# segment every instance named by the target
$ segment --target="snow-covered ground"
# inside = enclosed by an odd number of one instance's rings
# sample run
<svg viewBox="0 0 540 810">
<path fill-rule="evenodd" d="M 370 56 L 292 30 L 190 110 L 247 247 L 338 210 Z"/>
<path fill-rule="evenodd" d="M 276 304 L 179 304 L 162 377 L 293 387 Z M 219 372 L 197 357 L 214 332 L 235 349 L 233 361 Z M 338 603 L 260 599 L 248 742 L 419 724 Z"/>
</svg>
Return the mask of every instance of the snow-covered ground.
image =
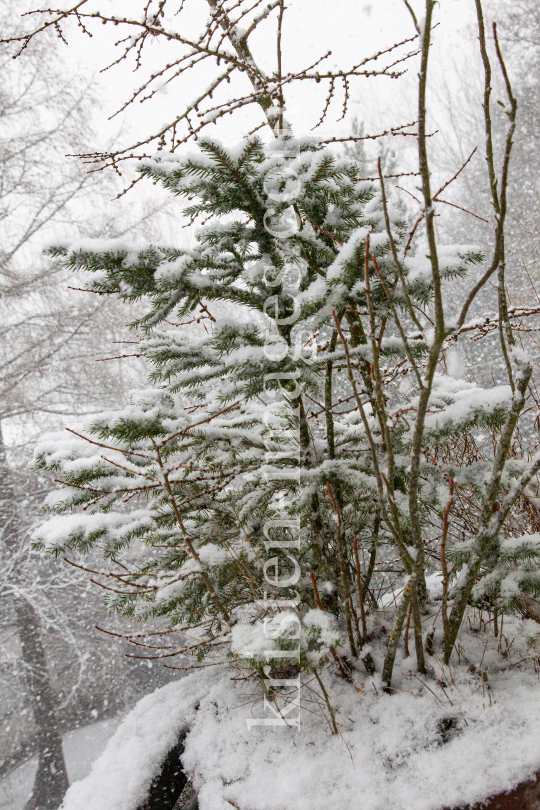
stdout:
<svg viewBox="0 0 540 810">
<path fill-rule="evenodd" d="M 61 810 L 136 810 L 147 794 L 148 786 L 183 729 L 188 729 L 182 762 L 198 793 L 200 810 L 284 810 L 329 810 L 328 796 L 337 810 L 435 810 L 472 804 L 504 791 L 535 775 L 540 765 L 540 624 L 507 614 L 496 638 L 485 614 L 471 609 L 463 626 L 450 668 L 440 660 L 441 630 L 436 626 L 434 656 L 428 656 L 428 673 L 420 678 L 416 672 L 414 656 L 397 655 L 392 696 L 384 693 L 380 673 L 368 677 L 359 664 L 351 663 L 352 683 L 342 680 L 331 666 L 319 668 L 329 696 L 330 710 L 314 677 L 303 673 L 298 723 L 290 709 L 296 696 L 274 692 L 275 706 L 288 717 L 288 728 L 275 725 L 278 713 L 264 706 L 265 691 L 255 678 L 238 678 L 238 668 L 209 667 L 172 682 L 142 699 L 122 721 L 118 718 L 78 729 L 64 737 L 64 750 L 71 784 Z M 21 810 L 30 789 L 36 761 L 17 768 L 0 786 L 0 810 Z M 387 639 L 387 614 L 370 615 L 373 657 L 380 666 Z M 439 581 L 436 575 L 428 580 L 433 601 L 437 600 Z M 262 726 L 255 721 L 274 717 L 274 725 Z M 338 731 L 332 735 L 330 711 Z"/>
<path fill-rule="evenodd" d="M 63 740 L 64 755 L 70 783 L 82 779 L 88 775 L 93 761 L 97 758 L 120 723 L 120 716 L 76 729 L 64 735 Z M 37 765 L 37 758 L 33 757 L 10 773 L 0 781 L 0 810 L 22 810 L 31 790 Z"/>
<path fill-rule="evenodd" d="M 328 796 L 337 810 L 433 810 L 472 804 L 511 788 L 534 775 L 540 765 L 540 730 L 539 624 L 505 615 L 500 637 L 494 637 L 492 627 L 482 622 L 478 611 L 471 611 L 458 641 L 458 653 L 450 668 L 443 664 L 438 653 L 429 657 L 427 675 L 420 677 L 415 673 L 414 657 L 397 657 L 393 695 L 383 693 L 380 674 L 369 677 L 353 664 L 353 684 L 345 683 L 330 667 L 320 671 L 329 694 L 338 734 L 332 734 L 328 708 L 314 677 L 305 676 L 301 699 L 301 723 L 290 722 L 288 727 L 253 727 L 254 719 L 278 715 L 263 709 L 263 687 L 252 679 L 238 679 L 238 670 L 204 668 L 145 697 L 122 722 L 85 779 L 71 785 L 61 810 L 135 810 L 146 795 L 147 787 L 183 727 L 189 727 L 182 761 L 197 791 L 201 810 L 284 810 L 329 810 Z M 374 658 L 380 662 L 388 632 L 373 640 Z M 293 719 L 292 698 L 280 700 L 280 711 Z"/>
</svg>

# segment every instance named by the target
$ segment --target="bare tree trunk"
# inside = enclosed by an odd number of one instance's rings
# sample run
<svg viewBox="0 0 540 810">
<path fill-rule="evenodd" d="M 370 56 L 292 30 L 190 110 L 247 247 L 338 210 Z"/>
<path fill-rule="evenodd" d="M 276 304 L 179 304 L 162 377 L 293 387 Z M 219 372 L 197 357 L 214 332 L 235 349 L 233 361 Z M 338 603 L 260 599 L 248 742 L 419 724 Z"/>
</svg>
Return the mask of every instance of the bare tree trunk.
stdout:
<svg viewBox="0 0 540 810">
<path fill-rule="evenodd" d="M 54 696 L 51 686 L 41 634 L 41 626 L 38 615 L 29 601 L 21 596 L 14 599 L 17 627 L 21 646 L 25 680 L 32 707 L 38 740 L 39 762 L 31 795 L 24 810 L 57 810 L 61 803 L 69 785 L 62 747 L 62 741 L 56 716 Z"/>
<path fill-rule="evenodd" d="M 24 810 L 57 810 L 69 785 L 55 708 L 55 702 L 42 641 L 42 631 L 40 619 L 30 601 L 21 594 L 13 599 L 13 605 L 21 648 L 21 662 L 28 695 L 32 708 L 38 742 L 39 761 L 32 793 Z M 6 458 L 0 429 L 0 540 L 9 554 L 17 554 L 24 536 L 17 507 L 17 499 Z"/>
</svg>

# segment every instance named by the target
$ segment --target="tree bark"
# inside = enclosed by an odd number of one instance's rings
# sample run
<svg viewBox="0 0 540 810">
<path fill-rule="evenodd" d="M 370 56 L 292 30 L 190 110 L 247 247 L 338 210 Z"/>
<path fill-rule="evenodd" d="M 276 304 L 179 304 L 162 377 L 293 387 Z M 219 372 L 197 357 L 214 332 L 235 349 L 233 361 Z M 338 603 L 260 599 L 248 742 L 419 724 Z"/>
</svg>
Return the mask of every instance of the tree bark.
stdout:
<svg viewBox="0 0 540 810">
<path fill-rule="evenodd" d="M 41 627 L 38 615 L 29 601 L 22 597 L 15 597 L 14 604 L 17 626 L 21 647 L 25 681 L 32 707 L 38 738 L 38 766 L 31 796 L 25 806 L 25 810 L 56 810 L 60 806 L 69 785 L 55 708 L 54 696 L 51 686 L 41 634 Z"/>
<path fill-rule="evenodd" d="M 12 601 L 21 648 L 22 672 L 32 708 L 38 743 L 38 766 L 31 795 L 24 810 L 57 810 L 69 785 L 56 713 L 54 693 L 52 688 L 42 641 L 42 630 L 39 616 L 30 601 L 22 595 L 16 595 Z M 17 505 L 17 497 L 6 458 L 0 428 L 0 541 L 8 554 L 17 554 L 24 537 Z"/>
</svg>

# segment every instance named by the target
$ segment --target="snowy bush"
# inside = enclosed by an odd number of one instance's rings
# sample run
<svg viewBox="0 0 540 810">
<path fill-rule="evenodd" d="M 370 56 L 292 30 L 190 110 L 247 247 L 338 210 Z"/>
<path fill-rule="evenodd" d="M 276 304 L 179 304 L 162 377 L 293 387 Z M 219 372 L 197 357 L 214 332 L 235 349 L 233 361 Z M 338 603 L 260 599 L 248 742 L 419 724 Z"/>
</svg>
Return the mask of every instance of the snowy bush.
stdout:
<svg viewBox="0 0 540 810">
<path fill-rule="evenodd" d="M 115 567 L 104 572 L 110 609 L 168 628 L 164 656 L 186 655 L 198 660 L 233 661 L 264 676 L 268 663 L 279 672 L 281 659 L 309 671 L 316 661 L 333 661 L 346 675 L 366 641 L 366 601 L 376 605 L 373 583 L 384 581 L 385 561 L 397 553 L 406 582 L 392 637 L 397 641 L 411 603 L 421 671 L 424 666 L 419 615 L 426 601 L 427 543 L 457 562 L 458 579 L 445 575 L 444 612 L 450 592 L 454 607 L 445 624 L 445 655 L 448 662 L 467 602 L 485 593 L 505 606 L 538 584 L 534 569 L 538 554 L 535 538 L 499 539 L 526 484 L 540 465 L 540 456 L 507 459 L 531 373 L 527 359 L 514 352 L 515 383 L 488 389 L 441 374 L 436 366 L 458 327 L 454 319 L 437 334 L 426 329 L 407 335 L 404 324 L 416 325 L 422 308 L 433 304 L 436 286 L 428 274 L 429 262 L 405 253 L 407 224 L 396 205 L 375 184 L 358 180 L 359 166 L 316 142 L 283 135 L 267 147 L 255 136 L 231 150 L 214 141 L 202 141 L 200 154 L 159 154 L 143 163 L 142 173 L 189 200 L 191 217 L 212 213 L 216 218 L 196 231 L 196 246 L 187 250 L 92 243 L 54 249 L 75 269 L 88 271 L 94 289 L 133 301 L 145 296 L 152 304 L 136 324 L 143 334 L 139 349 L 150 362 L 152 387 L 134 394 L 126 408 L 107 412 L 70 432 L 45 437 L 36 450 L 36 467 L 50 470 L 65 486 L 48 504 L 57 514 L 37 530 L 36 543 L 58 555 L 99 545 Z M 468 275 L 483 259 L 473 247 L 444 247 L 438 258 L 439 278 Z M 458 541 L 430 535 L 462 498 L 477 528 Z M 298 179 L 293 207 L 285 184 L 285 201 L 274 206 L 277 173 Z M 271 203 L 275 218 L 294 212 L 293 228 L 286 238 L 265 225 Z M 496 437 L 492 453 L 480 453 L 472 434 L 482 429 Z M 389 644 L 383 677 L 390 686 L 395 646 Z"/>
</svg>

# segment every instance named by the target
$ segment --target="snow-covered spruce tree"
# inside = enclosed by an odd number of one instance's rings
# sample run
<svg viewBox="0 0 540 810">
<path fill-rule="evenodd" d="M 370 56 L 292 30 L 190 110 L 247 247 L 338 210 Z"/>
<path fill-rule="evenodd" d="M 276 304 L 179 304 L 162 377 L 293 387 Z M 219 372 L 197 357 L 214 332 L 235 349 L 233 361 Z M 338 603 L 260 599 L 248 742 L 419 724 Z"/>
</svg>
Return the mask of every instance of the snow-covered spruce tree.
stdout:
<svg viewBox="0 0 540 810">
<path fill-rule="evenodd" d="M 142 633 L 131 639 L 145 655 L 168 659 L 192 655 L 192 666 L 233 666 L 265 683 L 275 701 L 280 689 L 268 680 L 294 681 L 299 671 L 314 674 L 334 733 L 339 730 L 321 674 L 325 665 L 354 687 L 377 668 L 388 690 L 404 625 L 413 625 L 418 670 L 425 671 L 422 619 L 431 610 L 425 580 L 431 570 L 442 569 L 442 633 L 425 639 L 428 652 L 441 643 L 448 664 L 470 601 L 486 598 L 493 610 L 507 610 L 524 590 L 536 591 L 538 544 L 520 497 L 540 468 L 540 457 L 523 416 L 532 366 L 515 342 L 501 306 L 510 384 L 486 389 L 444 374 L 444 354 L 460 332 L 482 326 L 466 319 L 478 292 L 500 270 L 504 249 L 507 177 L 515 119 L 511 120 L 500 178 L 490 162 L 497 223 L 493 254 L 487 261 L 473 248 L 440 246 L 434 228 L 435 204 L 427 153 L 425 99 L 434 2 L 427 0 L 425 22 L 418 34 L 421 46 L 419 85 L 419 169 L 425 210 L 413 229 L 424 228 L 425 246 L 413 254 L 410 228 L 382 174 L 378 182 L 364 181 L 354 157 L 339 157 L 314 139 L 295 138 L 287 129 L 268 145 L 252 135 L 233 150 L 207 138 L 195 154 L 160 153 L 142 163 L 141 173 L 189 201 L 188 214 L 206 219 L 189 250 L 149 245 L 141 250 L 122 242 L 55 248 L 71 268 L 88 271 L 93 290 L 151 304 L 135 325 L 143 336 L 139 347 L 153 368 L 148 389 L 135 394 L 127 406 L 43 440 L 35 457 L 63 486 L 48 503 L 56 514 L 36 532 L 36 543 L 59 555 L 100 547 L 110 564 L 98 573 L 111 608 L 143 622 Z M 388 644 L 367 645 L 379 632 L 369 614 L 393 571 L 401 594 Z M 457 276 L 468 286 L 462 302 L 446 295 Z M 492 437 L 491 447 L 477 448 L 480 430 Z"/>
<path fill-rule="evenodd" d="M 37 460 L 74 490 L 57 494 L 56 510 L 85 505 L 85 512 L 72 517 L 68 536 L 64 536 L 65 517 L 54 518 L 43 529 L 43 544 L 60 552 L 99 541 L 113 559 L 131 539 L 138 538 L 155 548 L 151 556 L 137 554 L 137 573 L 117 573 L 110 605 L 135 617 L 166 616 L 177 633 L 199 631 L 196 643 L 188 645 L 199 657 L 216 646 L 245 651 L 246 627 L 276 612 L 276 605 L 256 607 L 270 587 L 277 600 L 283 586 L 282 560 L 269 559 L 265 549 L 281 542 L 284 549 L 295 549 L 302 577 L 285 575 L 308 615 L 312 646 L 317 647 L 317 621 L 327 623 L 332 614 L 345 616 L 350 654 L 356 657 L 364 641 L 357 614 L 353 538 L 368 545 L 373 562 L 360 587 L 367 592 L 375 557 L 380 518 L 373 506 L 376 482 L 356 406 L 341 424 L 332 414 L 334 368 L 359 363 L 372 396 L 368 362 L 371 352 L 357 308 L 364 295 L 366 237 L 380 273 L 395 287 L 396 277 L 386 232 L 381 193 L 370 183 L 357 181 L 357 164 L 349 159 L 339 159 L 312 139 L 303 141 L 286 134 L 267 147 L 253 137 L 232 152 L 214 141 L 202 142 L 202 154 L 180 158 L 165 154 L 145 163 L 142 172 L 192 200 L 191 215 L 235 215 L 229 220 L 208 224 L 197 233 L 197 249 L 185 251 L 150 246 L 138 254 L 113 243 L 108 251 L 58 249 L 74 268 L 100 271 L 93 289 L 135 299 L 148 295 L 154 306 L 136 325 L 147 332 L 140 348 L 153 365 L 154 388 L 138 393 L 126 410 L 106 414 L 89 428 L 43 442 Z M 275 205 L 270 226 L 268 201 L 276 197 L 282 172 L 288 184 L 303 189 L 293 209 L 287 201 Z M 202 335 L 183 325 L 164 332 L 163 325 L 199 312 L 211 328 Z M 338 584 L 338 596 L 328 596 L 329 616 L 318 615 L 322 602 L 308 572 L 318 582 Z M 338 346 L 334 317 L 349 324 L 351 349 Z M 379 321 L 390 314 L 382 285 L 372 295 Z M 399 341 L 391 337 L 381 342 L 381 356 L 400 355 Z M 329 404 L 323 422 L 309 408 L 321 400 Z M 353 390 L 342 387 L 345 401 L 361 394 L 353 373 Z M 416 281 L 409 294 L 421 300 L 427 286 Z M 283 240 L 283 226 L 293 213 L 293 233 Z M 315 329 L 327 338 L 318 353 Z M 137 511 L 116 508 L 127 498 Z M 406 224 L 396 221 L 396 237 L 400 239 Z M 239 625 L 239 611 L 250 617 Z M 252 665 L 261 667 L 256 653 Z"/>
</svg>

